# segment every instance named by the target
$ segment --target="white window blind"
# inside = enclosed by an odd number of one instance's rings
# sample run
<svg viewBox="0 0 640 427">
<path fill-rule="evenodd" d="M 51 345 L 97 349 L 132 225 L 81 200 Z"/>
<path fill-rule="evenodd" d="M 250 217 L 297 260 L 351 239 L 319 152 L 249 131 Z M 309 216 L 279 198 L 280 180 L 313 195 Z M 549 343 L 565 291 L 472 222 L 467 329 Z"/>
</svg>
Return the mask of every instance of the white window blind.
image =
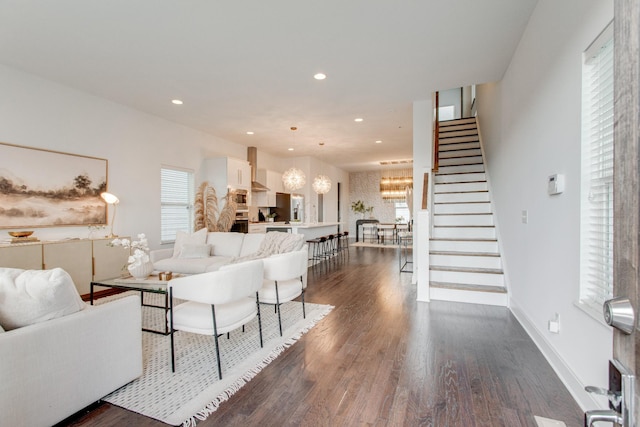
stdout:
<svg viewBox="0 0 640 427">
<path fill-rule="evenodd" d="M 583 102 L 581 217 L 581 269 L 580 302 L 601 314 L 603 301 L 612 298 L 613 272 L 613 126 L 614 121 L 613 100 L 613 28 L 612 23 L 585 52 L 583 68 Z"/>
<path fill-rule="evenodd" d="M 193 221 L 193 197 L 194 193 L 193 186 L 193 172 L 165 167 L 161 167 L 161 242 L 166 243 L 175 241 L 177 231 L 180 230 L 191 233 Z"/>
</svg>

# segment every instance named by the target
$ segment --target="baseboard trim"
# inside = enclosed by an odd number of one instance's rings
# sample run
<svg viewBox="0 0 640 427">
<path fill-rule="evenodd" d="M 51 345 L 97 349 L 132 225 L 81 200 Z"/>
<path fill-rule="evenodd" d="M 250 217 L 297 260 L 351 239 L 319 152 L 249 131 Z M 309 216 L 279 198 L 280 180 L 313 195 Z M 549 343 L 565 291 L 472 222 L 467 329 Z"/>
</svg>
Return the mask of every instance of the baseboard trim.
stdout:
<svg viewBox="0 0 640 427">
<path fill-rule="evenodd" d="M 590 394 L 585 391 L 584 386 L 571 369 L 544 337 L 517 304 L 511 298 L 510 303 L 510 309 L 512 313 L 542 353 L 567 389 L 583 411 L 601 407 L 601 403 L 593 398 Z"/>
</svg>

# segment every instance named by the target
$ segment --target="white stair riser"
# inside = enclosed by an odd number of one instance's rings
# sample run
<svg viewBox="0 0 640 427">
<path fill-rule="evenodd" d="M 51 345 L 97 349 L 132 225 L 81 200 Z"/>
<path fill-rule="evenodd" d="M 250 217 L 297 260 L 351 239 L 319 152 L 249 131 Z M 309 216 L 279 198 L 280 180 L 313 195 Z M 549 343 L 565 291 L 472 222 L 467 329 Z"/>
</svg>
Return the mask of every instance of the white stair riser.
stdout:
<svg viewBox="0 0 640 427">
<path fill-rule="evenodd" d="M 483 163 L 482 156 L 466 156 L 468 157 L 444 158 L 440 158 L 439 163 L 440 169 L 444 166 L 452 166 L 472 164 L 479 164 Z"/>
<path fill-rule="evenodd" d="M 479 149 L 480 147 L 479 141 L 477 141 L 477 138 L 471 137 L 462 137 L 460 138 L 453 138 L 448 141 L 441 141 L 439 145 L 439 153 L 446 151 L 454 151 L 470 149 Z"/>
<path fill-rule="evenodd" d="M 474 202 L 490 202 L 489 192 L 467 192 L 465 193 L 449 193 L 441 194 L 437 193 L 434 195 L 434 199 L 435 203 L 445 203 Z"/>
<path fill-rule="evenodd" d="M 451 204 L 434 204 L 434 213 L 437 214 L 464 213 L 491 213 L 491 205 L 487 201 L 482 203 L 473 203 Z"/>
<path fill-rule="evenodd" d="M 453 267 L 484 268 L 499 269 L 502 269 L 501 257 L 495 256 L 484 256 L 476 255 L 472 256 L 462 255 L 445 255 L 429 254 L 430 265 L 436 266 Z"/>
<path fill-rule="evenodd" d="M 484 173 L 484 164 L 476 164 L 474 165 L 448 166 L 440 166 L 438 174 L 462 173 L 477 173 L 475 172 Z"/>
<path fill-rule="evenodd" d="M 460 252 L 475 252 L 494 253 L 498 253 L 498 245 L 496 241 L 470 241 L 464 240 L 458 241 L 436 240 L 430 240 L 430 251 Z"/>
<path fill-rule="evenodd" d="M 450 289 L 446 289 L 431 287 L 429 293 L 430 300 L 436 300 L 456 302 L 477 304 L 507 307 L 508 298 L 506 293 L 480 292 L 467 291 Z"/>
<path fill-rule="evenodd" d="M 474 182 L 454 184 L 435 184 L 434 191 L 436 195 L 440 193 L 459 192 L 483 191 L 487 191 L 488 187 L 486 181 L 484 182 Z"/>
<path fill-rule="evenodd" d="M 435 184 L 442 183 L 461 183 L 477 181 L 486 181 L 486 177 L 485 173 L 468 173 L 470 174 L 447 175 L 435 175 Z"/>
<path fill-rule="evenodd" d="M 463 284 L 491 286 L 504 286 L 504 274 L 484 273 L 459 272 L 457 271 L 446 271 L 430 270 L 429 277 L 431 281 Z"/>
<path fill-rule="evenodd" d="M 496 234 L 494 226 L 489 228 L 482 227 L 434 227 L 432 235 L 433 238 L 448 238 L 471 239 L 496 239 Z"/>
<path fill-rule="evenodd" d="M 480 148 L 473 148 L 475 149 L 456 150 L 444 151 L 439 153 L 440 162 L 446 158 L 460 157 L 479 156 L 483 155 Z"/>
<path fill-rule="evenodd" d="M 476 121 L 475 117 L 471 117 L 469 118 L 463 118 L 450 120 L 442 121 L 439 122 L 439 126 L 443 128 L 449 126 L 453 126 L 461 124 L 476 123 Z"/>
<path fill-rule="evenodd" d="M 440 130 L 439 134 L 439 138 L 444 138 L 464 136 L 477 136 L 477 129 L 457 130 L 448 130 L 451 128 L 447 127 L 449 128 L 444 128 Z"/>
<path fill-rule="evenodd" d="M 477 130 L 477 126 L 475 122 L 470 122 L 472 123 L 459 123 L 451 124 L 447 126 L 440 126 L 440 132 L 447 132 L 457 130 L 467 130 L 472 129 Z"/>
<path fill-rule="evenodd" d="M 434 215 L 434 225 L 442 226 L 451 225 L 466 225 L 470 226 L 479 225 L 494 225 L 493 216 L 492 214 L 485 214 L 481 215 Z"/>
<path fill-rule="evenodd" d="M 467 255 L 443 255 L 431 254 L 429 257 L 429 265 L 435 265 L 443 267 L 456 267 L 479 268 L 489 268 L 502 269 L 502 259 L 497 256 Z"/>
</svg>

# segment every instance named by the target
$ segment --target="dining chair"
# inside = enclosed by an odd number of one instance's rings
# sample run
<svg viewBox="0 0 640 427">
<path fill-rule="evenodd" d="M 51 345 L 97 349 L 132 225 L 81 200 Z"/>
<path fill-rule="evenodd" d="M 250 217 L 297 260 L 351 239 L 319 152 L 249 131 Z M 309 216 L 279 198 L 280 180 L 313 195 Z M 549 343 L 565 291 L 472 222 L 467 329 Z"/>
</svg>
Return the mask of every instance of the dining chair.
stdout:
<svg viewBox="0 0 640 427">
<path fill-rule="evenodd" d="M 262 286 L 264 269 L 262 259 L 245 262 L 224 266 L 217 271 L 176 278 L 168 282 L 170 305 L 170 309 L 167 314 L 170 325 L 171 357 L 172 369 L 175 373 L 175 344 L 174 335 L 176 330 L 205 335 L 214 335 L 218 374 L 222 380 L 222 373 L 218 336 L 242 327 L 257 316 L 258 320 L 260 346 L 263 347 L 262 329 L 258 291 Z M 174 307 L 174 298 L 187 301 Z"/>
<path fill-rule="evenodd" d="M 284 303 L 293 300 L 301 295 L 303 314 L 303 318 L 306 318 L 304 299 L 304 293 L 306 288 L 307 276 L 307 249 L 303 247 L 303 250 L 277 255 L 264 259 L 264 278 L 262 287 L 259 292 L 259 299 L 261 304 L 273 304 L 277 312 L 278 316 L 280 336 L 282 336 L 282 323 L 280 306 Z"/>
</svg>

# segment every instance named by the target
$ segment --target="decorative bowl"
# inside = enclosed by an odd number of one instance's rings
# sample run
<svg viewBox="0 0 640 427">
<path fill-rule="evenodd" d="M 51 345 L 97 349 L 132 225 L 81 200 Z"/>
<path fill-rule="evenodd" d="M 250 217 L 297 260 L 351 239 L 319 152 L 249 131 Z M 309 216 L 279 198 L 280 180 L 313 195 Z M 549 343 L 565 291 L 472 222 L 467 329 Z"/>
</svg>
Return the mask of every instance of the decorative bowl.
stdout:
<svg viewBox="0 0 640 427">
<path fill-rule="evenodd" d="M 34 231 L 11 231 L 13 232 L 8 232 L 9 235 L 13 237 L 20 238 L 28 237 L 32 235 Z"/>
</svg>

